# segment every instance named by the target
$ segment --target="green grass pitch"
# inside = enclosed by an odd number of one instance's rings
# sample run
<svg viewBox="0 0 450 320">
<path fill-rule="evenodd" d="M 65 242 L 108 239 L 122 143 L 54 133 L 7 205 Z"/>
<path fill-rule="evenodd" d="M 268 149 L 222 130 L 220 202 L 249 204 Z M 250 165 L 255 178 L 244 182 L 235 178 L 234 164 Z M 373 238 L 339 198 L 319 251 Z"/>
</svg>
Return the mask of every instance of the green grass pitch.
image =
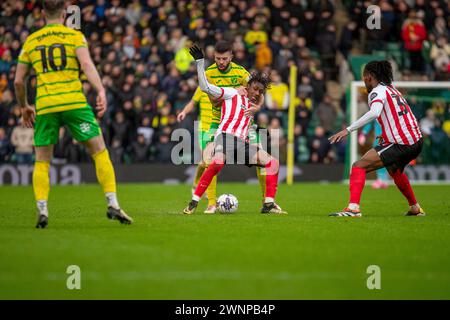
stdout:
<svg viewBox="0 0 450 320">
<path fill-rule="evenodd" d="M 260 214 L 260 191 L 257 185 L 219 184 L 218 193 L 234 193 L 239 200 L 239 209 L 235 214 L 203 215 L 204 201 L 195 215 L 185 216 L 180 213 L 190 197 L 190 185 L 129 184 L 119 186 L 119 199 L 123 208 L 135 219 L 135 224 L 127 227 L 105 218 L 105 203 L 98 185 L 53 187 L 50 196 L 50 224 L 47 230 L 35 230 L 35 209 L 31 187 L 0 187 L 0 299 L 83 299 L 87 298 L 138 299 L 381 299 L 450 299 L 450 186 L 415 186 L 416 196 L 429 215 L 425 217 L 402 217 L 408 205 L 395 187 L 377 191 L 366 186 L 362 199 L 363 218 L 330 218 L 327 213 L 344 208 L 348 195 L 347 186 L 338 184 L 297 184 L 291 187 L 284 185 L 279 186 L 278 203 L 290 213 L 285 216 L 268 216 Z M 366 285 L 368 265 L 378 265 L 381 270 L 381 290 L 369 290 Z M 66 269 L 70 265 L 78 265 L 81 270 L 81 290 L 68 290 Z"/>
</svg>

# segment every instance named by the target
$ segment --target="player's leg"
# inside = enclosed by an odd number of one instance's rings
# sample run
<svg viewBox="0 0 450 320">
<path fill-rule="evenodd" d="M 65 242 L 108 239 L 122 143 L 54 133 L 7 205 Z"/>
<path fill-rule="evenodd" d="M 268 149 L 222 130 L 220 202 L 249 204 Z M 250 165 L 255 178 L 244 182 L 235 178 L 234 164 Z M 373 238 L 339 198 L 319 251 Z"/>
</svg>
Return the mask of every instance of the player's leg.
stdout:
<svg viewBox="0 0 450 320">
<path fill-rule="evenodd" d="M 48 113 L 50 114 L 37 115 L 34 129 L 35 159 L 35 163 L 33 173 L 33 187 L 36 203 L 38 210 L 38 220 L 36 228 L 45 228 L 48 224 L 48 198 L 50 190 L 50 164 L 53 154 L 53 146 L 57 143 L 59 138 L 60 118 L 60 113 Z"/>
<path fill-rule="evenodd" d="M 204 213 L 208 213 L 211 214 L 216 212 L 217 184 L 217 176 L 214 176 L 211 182 L 206 190 L 206 194 L 208 199 L 208 204 L 207 208 Z M 212 157 L 214 149 L 214 142 L 208 142 L 205 147 L 203 154 L 203 160 L 205 164 L 205 169 L 207 169 L 209 165 L 212 161 Z"/>
<path fill-rule="evenodd" d="M 425 212 L 424 211 L 419 204 L 416 198 L 407 176 L 403 171 L 406 166 L 419 155 L 422 149 L 422 139 L 414 145 L 410 146 L 397 146 L 398 151 L 396 152 L 397 158 L 393 164 L 388 167 L 388 171 L 393 180 L 397 187 L 407 200 L 410 207 L 408 212 L 405 213 L 405 215 L 410 216 L 424 216 Z"/>
<path fill-rule="evenodd" d="M 108 208 L 107 211 L 107 217 L 111 219 L 116 219 L 125 224 L 130 224 L 133 220 L 121 209 L 117 199 L 115 173 L 114 169 L 99 126 L 91 109 L 89 108 L 84 108 L 63 112 L 62 116 L 63 123 L 66 124 L 73 137 L 86 147 L 95 164 L 97 178 L 102 188 L 106 198 Z"/>
<path fill-rule="evenodd" d="M 340 212 L 330 214 L 330 216 L 344 216 L 359 217 L 361 216 L 360 207 L 360 201 L 362 192 L 365 185 L 366 177 L 366 173 L 376 170 L 385 166 L 376 150 L 372 148 L 359 160 L 354 163 L 351 170 L 350 177 L 350 198 L 348 206 L 344 210 Z"/>
<path fill-rule="evenodd" d="M 230 141 L 227 142 L 227 135 L 223 134 L 215 139 L 214 143 L 214 147 L 213 156 L 207 168 L 203 174 L 192 197 L 191 201 L 188 205 L 183 211 L 184 214 L 191 214 L 195 212 L 197 206 L 199 201 L 216 175 L 218 174 L 223 167 L 225 163 L 227 150 L 227 146 L 230 146 Z"/>
<path fill-rule="evenodd" d="M 281 209 L 275 202 L 275 198 L 277 190 L 278 184 L 279 162 L 276 158 L 273 157 L 264 150 L 258 148 L 254 145 L 248 145 L 250 163 L 256 163 L 261 169 L 261 174 L 264 179 L 264 184 L 265 188 L 264 193 L 265 194 L 263 206 L 260 213 L 265 213 L 286 214 L 287 212 Z"/>
<path fill-rule="evenodd" d="M 425 215 L 425 213 L 417 201 L 415 195 L 411 186 L 408 178 L 406 174 L 401 170 L 394 167 L 390 167 L 388 171 L 393 180 L 397 187 L 407 200 L 410 208 L 406 215 L 421 216 Z"/>
<path fill-rule="evenodd" d="M 35 147 L 36 158 L 33 172 L 33 187 L 36 203 L 38 210 L 38 220 L 36 228 L 45 228 L 48 224 L 48 198 L 50 190 L 50 164 L 53 154 L 53 145 Z"/>
<path fill-rule="evenodd" d="M 206 169 L 205 156 L 205 152 L 204 152 L 208 141 L 205 141 L 205 137 L 206 133 L 205 131 L 199 131 L 198 134 L 198 139 L 201 151 L 201 154 L 202 158 L 196 169 L 192 191 L 192 193 L 193 193 L 198 184 L 199 181 L 201 176 L 205 170 Z"/>
<path fill-rule="evenodd" d="M 211 162 L 208 167 L 203 174 L 192 197 L 192 199 L 188 206 L 183 210 L 183 214 L 190 214 L 194 213 L 199 201 L 213 180 L 223 167 L 225 162 L 225 154 L 220 152 L 219 152 L 214 155 Z"/>
</svg>

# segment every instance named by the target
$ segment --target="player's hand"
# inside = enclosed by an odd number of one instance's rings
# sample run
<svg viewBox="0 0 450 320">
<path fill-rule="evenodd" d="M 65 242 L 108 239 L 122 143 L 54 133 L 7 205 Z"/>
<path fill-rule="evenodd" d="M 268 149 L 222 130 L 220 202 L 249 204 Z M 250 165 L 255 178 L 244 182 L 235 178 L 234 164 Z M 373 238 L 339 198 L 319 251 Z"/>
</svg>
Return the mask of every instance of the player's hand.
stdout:
<svg viewBox="0 0 450 320">
<path fill-rule="evenodd" d="M 105 91 L 101 91 L 97 94 L 96 103 L 96 108 L 98 117 L 101 118 L 104 114 L 107 108 L 107 102 L 106 95 Z"/>
<path fill-rule="evenodd" d="M 364 146 L 366 142 L 366 136 L 362 133 L 360 133 L 358 137 L 358 143 L 362 146 Z"/>
<path fill-rule="evenodd" d="M 199 60 L 204 58 L 204 55 L 202 51 L 198 46 L 194 44 L 189 50 L 189 52 L 191 55 L 195 60 Z"/>
<path fill-rule="evenodd" d="M 239 95 L 243 96 L 247 96 L 248 93 L 245 87 L 242 86 L 238 88 L 237 91 Z"/>
<path fill-rule="evenodd" d="M 250 107 L 248 108 L 244 111 L 244 115 L 248 117 L 253 117 L 260 109 L 259 107 L 253 104 L 250 104 Z"/>
<path fill-rule="evenodd" d="M 328 139 L 332 145 L 333 144 L 339 142 L 350 133 L 349 132 L 347 129 L 345 129 L 332 136 Z"/>
<path fill-rule="evenodd" d="M 177 117 L 177 121 L 180 122 L 181 122 L 185 119 L 186 115 L 186 112 L 183 111 L 179 113 Z"/>
<path fill-rule="evenodd" d="M 32 107 L 28 105 L 27 105 L 23 108 L 21 108 L 22 118 L 22 122 L 25 127 L 29 128 L 33 128 L 33 126 L 35 119 L 35 109 Z"/>
</svg>

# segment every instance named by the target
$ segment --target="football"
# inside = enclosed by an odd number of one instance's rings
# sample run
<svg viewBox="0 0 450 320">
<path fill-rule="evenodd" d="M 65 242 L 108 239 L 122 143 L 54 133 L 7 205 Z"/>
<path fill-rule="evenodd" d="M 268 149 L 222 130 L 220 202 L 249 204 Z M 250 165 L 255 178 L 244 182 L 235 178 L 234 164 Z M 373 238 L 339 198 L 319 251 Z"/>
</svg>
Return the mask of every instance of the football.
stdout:
<svg viewBox="0 0 450 320">
<path fill-rule="evenodd" d="M 238 208 L 238 201 L 236 197 L 234 195 L 230 194 L 222 194 L 218 199 L 217 203 L 219 211 L 219 212 L 224 213 L 231 213 L 235 212 Z"/>
</svg>

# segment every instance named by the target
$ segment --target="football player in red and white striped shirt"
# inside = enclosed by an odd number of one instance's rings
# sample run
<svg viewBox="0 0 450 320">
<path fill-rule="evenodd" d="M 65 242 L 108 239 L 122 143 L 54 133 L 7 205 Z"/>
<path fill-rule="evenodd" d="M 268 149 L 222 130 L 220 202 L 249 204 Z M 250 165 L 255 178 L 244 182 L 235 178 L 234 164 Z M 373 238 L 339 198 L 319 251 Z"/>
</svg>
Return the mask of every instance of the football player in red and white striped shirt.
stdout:
<svg viewBox="0 0 450 320">
<path fill-rule="evenodd" d="M 196 61 L 199 80 L 199 86 L 202 91 L 219 100 L 223 100 L 222 107 L 220 124 L 215 134 L 214 147 L 214 153 L 211 163 L 202 175 L 189 205 L 184 209 L 183 213 L 188 214 L 194 213 L 199 201 L 209 185 L 214 176 L 218 174 L 226 162 L 233 162 L 235 153 L 248 164 L 264 167 L 266 184 L 265 191 L 265 200 L 261 212 L 265 213 L 286 214 L 275 202 L 275 198 L 278 182 L 279 161 L 255 145 L 250 145 L 247 140 L 250 125 L 253 114 L 250 110 L 250 103 L 257 105 L 262 98 L 267 88 L 270 84 L 269 78 L 261 74 L 253 74 L 246 87 L 247 96 L 238 94 L 240 93 L 234 88 L 225 87 L 221 88 L 213 85 L 208 82 L 205 74 L 203 53 L 201 49 L 194 45 L 189 51 Z"/>
<path fill-rule="evenodd" d="M 331 144 L 339 141 L 353 131 L 376 119 L 382 128 L 382 134 L 380 138 L 380 145 L 370 150 L 359 160 L 353 164 L 350 176 L 350 198 L 349 205 L 340 212 L 329 214 L 333 216 L 345 216 L 360 217 L 361 213 L 359 205 L 362 191 L 365 184 L 366 173 L 376 170 L 385 166 L 398 188 L 408 201 L 410 208 L 406 215 L 413 216 L 422 216 L 426 214 L 418 203 L 407 177 L 403 171 L 406 166 L 419 155 L 422 149 L 423 141 L 421 132 L 418 123 L 407 102 L 402 95 L 392 84 L 393 78 L 392 67 L 388 61 L 371 61 L 365 67 L 363 74 L 363 79 L 368 92 L 369 111 L 347 128 L 329 138 Z"/>
</svg>

